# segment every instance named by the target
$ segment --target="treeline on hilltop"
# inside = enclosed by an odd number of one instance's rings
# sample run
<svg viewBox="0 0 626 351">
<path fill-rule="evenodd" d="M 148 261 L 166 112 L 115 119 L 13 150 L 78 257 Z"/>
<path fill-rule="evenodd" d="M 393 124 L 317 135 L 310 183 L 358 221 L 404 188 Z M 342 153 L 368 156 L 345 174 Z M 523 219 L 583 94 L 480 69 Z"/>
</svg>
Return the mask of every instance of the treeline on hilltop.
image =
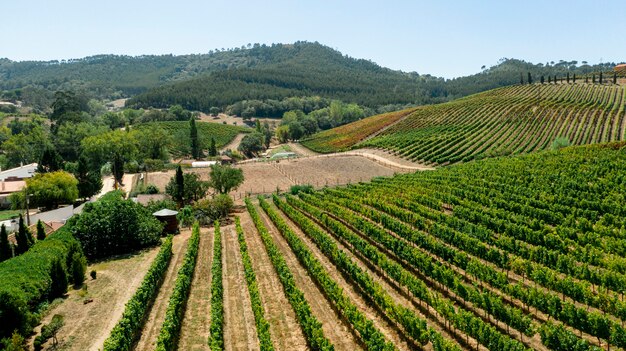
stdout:
<svg viewBox="0 0 626 351">
<path fill-rule="evenodd" d="M 383 106 L 396 106 L 419 105 L 443 102 L 490 89 L 519 83 L 520 73 L 530 72 L 534 77 L 547 76 L 563 77 L 568 73 L 580 76 L 612 70 L 613 63 L 590 65 L 586 62 L 564 61 L 536 64 L 514 59 L 502 59 L 492 67 L 483 66 L 481 73 L 453 79 L 444 79 L 427 74 L 409 73 L 384 68 L 368 60 L 351 58 L 331 48 L 315 42 L 297 42 L 293 44 L 249 45 L 233 49 L 211 51 L 207 54 L 175 56 L 171 55 L 122 56 L 114 55 L 102 55 L 70 60 L 39 62 L 32 61 L 18 62 L 0 58 L 0 98 L 12 101 L 20 101 L 43 112 L 48 111 L 56 90 L 77 91 L 99 100 L 136 96 L 127 103 L 134 107 L 168 107 L 178 104 L 187 109 L 208 112 L 214 110 L 225 111 L 228 107 L 243 101 L 257 101 L 271 108 L 255 106 L 255 116 L 279 117 L 289 110 L 277 108 L 275 102 L 294 97 L 316 97 L 358 104 L 362 106 L 377 109 Z"/>
</svg>

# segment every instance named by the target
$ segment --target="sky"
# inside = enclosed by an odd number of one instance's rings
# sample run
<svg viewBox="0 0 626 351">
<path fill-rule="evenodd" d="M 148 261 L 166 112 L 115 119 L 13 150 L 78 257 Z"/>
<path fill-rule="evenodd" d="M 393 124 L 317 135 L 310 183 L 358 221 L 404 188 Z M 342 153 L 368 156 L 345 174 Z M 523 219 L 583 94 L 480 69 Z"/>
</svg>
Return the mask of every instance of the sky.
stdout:
<svg viewBox="0 0 626 351">
<path fill-rule="evenodd" d="M 183 0 L 170 1 L 158 0 L 1 0 L 0 56 L 15 60 L 48 60 L 77 58 L 99 54 L 124 54 L 128 55 L 205 53 L 216 48 L 231 48 L 254 43 L 268 44 L 301 41 L 315 41 L 334 48 L 351 57 L 368 59 L 388 68 L 452 78 L 479 72 L 483 65 L 489 67 L 498 63 L 501 58 L 517 58 L 535 63 L 564 60 L 594 63 L 626 61 L 626 11 L 623 1 L 537 0 L 416 1 L 334 0 L 303 1 Z"/>
</svg>

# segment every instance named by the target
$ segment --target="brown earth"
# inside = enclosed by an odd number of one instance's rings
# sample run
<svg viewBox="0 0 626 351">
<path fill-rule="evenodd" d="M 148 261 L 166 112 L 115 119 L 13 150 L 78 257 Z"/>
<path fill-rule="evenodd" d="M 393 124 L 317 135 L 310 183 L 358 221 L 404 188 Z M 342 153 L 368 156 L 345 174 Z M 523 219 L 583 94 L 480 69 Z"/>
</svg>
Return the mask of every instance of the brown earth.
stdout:
<svg viewBox="0 0 626 351">
<path fill-rule="evenodd" d="M 98 263 L 89 266 L 87 271 L 96 270 L 98 279 L 87 278 L 84 285 L 86 290 L 75 290 L 71 288 L 64 300 L 50 310 L 42 320 L 42 324 L 48 324 L 55 314 L 60 314 L 64 316 L 65 325 L 61 328 L 58 334 L 59 345 L 58 350 L 96 351 L 102 348 L 111 331 L 123 314 L 126 302 L 130 299 L 143 280 L 144 277 L 160 248 L 151 248 L 134 255 Z M 89 299 L 93 301 L 87 304 L 83 303 Z M 39 333 L 41 325 L 35 331 Z"/>
<path fill-rule="evenodd" d="M 234 225 L 229 225 L 221 228 L 222 235 L 223 257 L 223 275 L 224 297 L 224 332 L 225 350 L 229 351 L 242 350 L 259 350 L 260 348 L 254 316 L 251 305 L 250 296 L 246 284 L 242 260 L 237 236 Z"/>
<path fill-rule="evenodd" d="M 178 235 L 174 236 L 173 245 L 173 255 L 165 277 L 156 299 L 151 309 L 139 340 L 134 351 L 142 351 L 140 350 L 150 351 L 155 349 L 158 335 L 162 326 L 169 301 L 177 276 L 177 274 L 184 260 L 184 256 L 187 249 L 187 244 L 191 233 L 191 229 L 185 229 Z"/>
<path fill-rule="evenodd" d="M 213 240 L 214 232 L 212 228 L 209 230 L 201 228 L 198 253 L 194 275 L 182 325 L 178 348 L 180 350 L 197 350 L 209 351 L 208 341 L 210 321 L 211 275 L 211 268 L 213 257 Z"/>
<path fill-rule="evenodd" d="M 239 215 L 244 232 L 246 241 L 254 270 L 256 274 L 257 281 L 261 299 L 263 303 L 265 317 L 270 325 L 270 332 L 274 346 L 277 351 L 295 351 L 308 350 L 306 340 L 298 323 L 294 312 L 290 304 L 285 295 L 280 281 L 265 249 L 261 239 L 253 224 L 251 217 L 246 211 Z"/>
<path fill-rule="evenodd" d="M 282 253 L 294 277 L 296 285 L 303 293 L 312 310 L 314 316 L 321 322 L 324 335 L 338 350 L 361 350 L 362 348 L 352 332 L 348 323 L 343 321 L 340 315 L 335 311 L 322 292 L 309 275 L 305 267 L 301 265 L 297 258 L 286 241 L 274 226 L 263 210 L 259 208 L 256 208 L 275 243 Z M 401 348 L 405 351 L 409 348 Z"/>
</svg>

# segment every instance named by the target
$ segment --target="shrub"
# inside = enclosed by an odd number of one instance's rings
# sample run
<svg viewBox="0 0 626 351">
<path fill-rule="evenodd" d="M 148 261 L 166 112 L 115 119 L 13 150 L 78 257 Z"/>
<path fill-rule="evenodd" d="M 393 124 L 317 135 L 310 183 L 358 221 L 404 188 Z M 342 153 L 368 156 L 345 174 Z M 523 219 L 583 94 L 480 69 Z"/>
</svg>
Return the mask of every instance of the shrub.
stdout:
<svg viewBox="0 0 626 351">
<path fill-rule="evenodd" d="M 97 277 L 97 272 L 95 270 L 91 270 L 90 275 L 90 276 L 92 279 L 96 279 Z"/>
<path fill-rule="evenodd" d="M 227 217 L 234 204 L 232 198 L 229 196 L 224 194 L 220 194 L 211 199 L 205 199 L 197 202 L 194 208 L 195 212 L 194 217 L 202 225 L 209 225 L 217 220 Z"/>
<path fill-rule="evenodd" d="M 313 193 L 314 189 L 312 185 L 308 184 L 305 184 L 301 185 L 294 185 L 290 187 L 290 192 L 292 195 L 296 195 L 301 192 L 304 193 L 309 193 L 307 194 Z"/>
</svg>

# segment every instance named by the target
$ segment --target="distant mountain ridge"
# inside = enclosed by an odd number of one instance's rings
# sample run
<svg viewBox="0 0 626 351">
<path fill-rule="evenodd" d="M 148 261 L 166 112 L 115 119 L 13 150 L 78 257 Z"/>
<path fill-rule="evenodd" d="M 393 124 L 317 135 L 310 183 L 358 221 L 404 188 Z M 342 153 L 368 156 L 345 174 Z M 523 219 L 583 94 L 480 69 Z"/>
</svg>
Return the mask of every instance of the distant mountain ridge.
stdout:
<svg viewBox="0 0 626 351">
<path fill-rule="evenodd" d="M 66 90 L 83 91 L 94 97 L 110 99 L 135 96 L 129 103 L 137 107 L 167 107 L 177 103 L 189 109 L 207 111 L 212 107 L 222 108 L 241 100 L 278 100 L 295 96 L 317 96 L 351 102 L 370 107 L 389 105 L 419 105 L 449 101 L 456 98 L 499 87 L 519 83 L 521 73 L 525 80 L 528 71 L 538 80 L 540 75 L 555 75 L 564 76 L 567 72 L 581 74 L 594 71 L 608 70 L 615 65 L 611 63 L 593 66 L 585 65 L 581 66 L 565 61 L 550 65 L 535 64 L 513 59 L 503 59 L 499 64 L 474 75 L 449 80 L 425 74 L 409 73 L 382 67 L 368 60 L 351 58 L 334 49 L 315 42 L 297 42 L 292 44 L 252 45 L 245 47 L 194 55 L 146 55 L 140 56 L 100 55 L 77 59 L 57 61 L 13 61 L 0 58 L 0 90 L 11 91 L 27 88 L 43 89 L 47 91 Z"/>
</svg>

